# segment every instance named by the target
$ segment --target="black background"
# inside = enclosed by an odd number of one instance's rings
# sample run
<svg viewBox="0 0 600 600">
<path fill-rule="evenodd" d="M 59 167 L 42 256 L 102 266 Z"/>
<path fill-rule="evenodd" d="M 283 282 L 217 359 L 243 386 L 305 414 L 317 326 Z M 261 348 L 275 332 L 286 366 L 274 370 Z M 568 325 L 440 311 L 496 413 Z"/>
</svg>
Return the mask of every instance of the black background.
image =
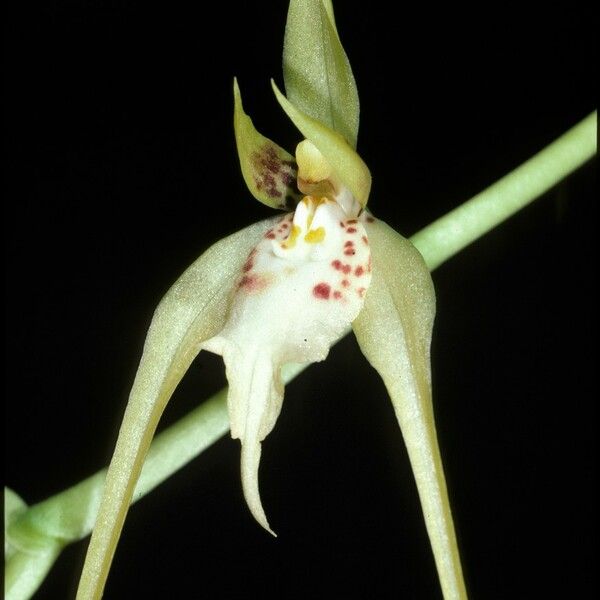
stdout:
<svg viewBox="0 0 600 600">
<path fill-rule="evenodd" d="M 5 195 L 6 283 L 6 483 L 32 504 L 80 480 L 108 462 L 153 308 L 172 282 L 210 243 L 272 213 L 249 197 L 239 171 L 232 130 L 232 76 L 238 75 L 247 111 L 262 132 L 292 150 L 299 137 L 272 97 L 268 78 L 282 82 L 280 64 L 286 3 L 210 3 L 163 3 L 55 2 L 9 8 L 7 23 L 6 109 L 8 182 Z M 589 165 L 433 273 L 439 307 L 433 343 L 434 396 L 438 430 L 468 585 L 473 598 L 591 597 L 596 416 L 592 389 L 596 327 L 593 288 L 596 221 L 594 165 Z M 238 441 L 223 439 L 131 509 L 106 590 L 106 598 L 351 597 L 437 599 L 440 594 L 408 459 L 383 386 L 350 337 L 287 388 L 282 416 L 264 445 L 260 480 L 264 506 L 279 539 L 270 538 L 249 516 L 240 491 Z M 485 10 L 445 13 L 435 9 L 391 15 L 386 2 L 337 2 L 336 19 L 358 83 L 362 108 L 359 150 L 373 172 L 372 211 L 408 236 L 499 178 L 595 109 L 595 45 L 587 25 L 594 20 L 584 9 L 544 8 L 532 15 L 486 4 Z M 171 423 L 225 383 L 221 358 L 204 353 L 195 362 L 167 409 L 161 426 Z M 87 542 L 67 548 L 35 598 L 73 598 Z"/>
</svg>

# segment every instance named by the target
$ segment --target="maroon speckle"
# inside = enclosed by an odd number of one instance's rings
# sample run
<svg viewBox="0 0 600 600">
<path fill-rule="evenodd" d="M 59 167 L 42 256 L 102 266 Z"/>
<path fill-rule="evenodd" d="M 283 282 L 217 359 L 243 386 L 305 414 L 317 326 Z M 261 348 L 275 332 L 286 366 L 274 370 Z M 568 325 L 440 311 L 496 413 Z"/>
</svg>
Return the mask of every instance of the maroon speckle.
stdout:
<svg viewBox="0 0 600 600">
<path fill-rule="evenodd" d="M 357 292 L 360 298 L 364 297 L 364 296 L 366 289 L 367 288 L 362 287 L 357 289 Z"/>
<path fill-rule="evenodd" d="M 250 271 L 253 268 L 254 264 L 253 259 L 250 257 L 249 257 L 243 266 L 242 270 L 246 273 Z"/>
<path fill-rule="evenodd" d="M 357 229 L 353 227 L 348 227 L 346 230 L 347 233 L 356 233 Z"/>
<path fill-rule="evenodd" d="M 286 173 L 282 173 L 280 174 L 284 183 L 290 188 L 294 186 L 296 182 L 296 176 L 292 174 Z"/>
<path fill-rule="evenodd" d="M 261 158 L 261 164 L 269 170 L 273 172 L 278 172 L 279 166 L 280 161 L 275 150 L 272 146 L 266 146 L 263 154 Z"/>
<path fill-rule="evenodd" d="M 261 291 L 267 287 L 268 283 L 265 278 L 255 274 L 250 274 L 248 275 L 244 275 L 238 284 L 238 288 L 244 288 L 246 292 L 251 293 L 256 293 Z"/>
<path fill-rule="evenodd" d="M 320 283 L 313 287 L 313 294 L 316 298 L 328 300 L 330 296 L 331 290 L 330 286 L 326 283 Z"/>
<path fill-rule="evenodd" d="M 258 278 L 256 275 L 244 275 L 240 281 L 238 287 L 241 288 L 253 289 L 255 286 L 257 282 Z"/>
<path fill-rule="evenodd" d="M 345 222 L 348 224 L 356 224 L 358 222 L 357 219 L 352 219 Z"/>
<path fill-rule="evenodd" d="M 263 177 L 264 183 L 268 186 L 266 191 L 268 195 L 274 198 L 278 198 L 282 196 L 282 192 L 277 189 L 276 185 L 276 181 L 274 177 L 270 173 L 266 172 L 267 173 L 263 173 Z"/>
<path fill-rule="evenodd" d="M 343 269 L 342 268 L 342 264 L 341 261 L 336 259 L 337 260 L 332 261 L 331 265 L 334 269 L 339 270 Z"/>
<path fill-rule="evenodd" d="M 344 252 L 345 255 L 349 256 L 354 255 L 356 251 L 352 248 L 347 248 Z"/>
<path fill-rule="evenodd" d="M 290 225 L 286 222 L 283 222 L 281 225 L 281 226 L 283 229 L 287 229 L 289 226 Z"/>
<path fill-rule="evenodd" d="M 362 276 L 364 272 L 364 268 L 361 266 L 357 266 L 354 273 L 358 277 Z"/>
<path fill-rule="evenodd" d="M 275 239 L 276 237 L 275 233 L 271 230 L 265 234 L 265 238 L 270 239 Z"/>
<path fill-rule="evenodd" d="M 296 164 L 290 161 L 283 161 L 278 155 L 274 147 L 267 143 L 260 151 L 253 153 L 251 158 L 253 165 L 253 176 L 258 190 L 264 190 L 266 194 L 273 198 L 283 198 L 283 193 L 282 188 L 294 189 L 296 171 Z"/>
<path fill-rule="evenodd" d="M 365 245 L 369 245 L 368 238 L 366 236 L 362 236 L 362 240 Z"/>
<path fill-rule="evenodd" d="M 347 241 L 346 243 L 345 241 L 344 247 L 351 247 L 355 244 L 354 243 L 353 241 Z"/>
<path fill-rule="evenodd" d="M 346 288 L 350 286 L 350 284 L 349 280 L 345 279 L 341 281 L 341 285 Z"/>
<path fill-rule="evenodd" d="M 342 293 L 341 292 L 336 290 L 335 292 L 334 290 L 333 297 L 336 299 L 340 299 L 342 297 Z"/>
<path fill-rule="evenodd" d="M 341 269 L 344 274 L 348 274 L 351 272 L 352 268 L 350 264 L 345 264 L 347 265 L 343 265 Z"/>
<path fill-rule="evenodd" d="M 345 226 L 344 222 L 340 221 L 340 223 L 339 221 L 340 227 L 344 228 Z"/>
<path fill-rule="evenodd" d="M 366 220 L 368 223 L 372 223 L 376 220 L 372 217 L 367 215 Z"/>
</svg>

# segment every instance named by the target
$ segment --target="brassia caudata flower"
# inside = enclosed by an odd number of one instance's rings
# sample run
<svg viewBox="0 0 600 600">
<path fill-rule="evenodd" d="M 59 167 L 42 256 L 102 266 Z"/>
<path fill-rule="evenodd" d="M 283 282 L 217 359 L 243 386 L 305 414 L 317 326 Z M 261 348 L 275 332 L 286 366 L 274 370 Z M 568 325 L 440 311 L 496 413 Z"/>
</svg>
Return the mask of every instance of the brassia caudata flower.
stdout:
<svg viewBox="0 0 600 600">
<path fill-rule="evenodd" d="M 232 437 L 241 440 L 241 473 L 244 495 L 252 515 L 266 530 L 271 531 L 259 494 L 258 476 L 262 442 L 274 427 L 283 402 L 282 366 L 292 363 L 305 364 L 324 360 L 333 344 L 351 327 L 365 356 L 382 377 L 389 392 L 408 449 L 445 599 L 466 597 L 433 418 L 429 350 L 436 302 L 429 270 L 413 245 L 366 210 L 371 184 L 370 171 L 356 152 L 360 106 L 354 78 L 336 29 L 330 0 L 291 0 L 284 42 L 285 97 L 273 83 L 276 99 L 303 136 L 292 155 L 257 132 L 243 108 L 239 87 L 234 80 L 234 128 L 242 173 L 251 194 L 265 204 L 288 212 L 255 224 L 212 245 L 175 283 L 155 312 L 107 477 L 103 498 L 80 583 L 78 598 L 100 598 L 114 551 L 142 464 L 163 409 L 197 353 L 204 349 L 223 356 L 229 385 L 228 407 Z"/>
</svg>

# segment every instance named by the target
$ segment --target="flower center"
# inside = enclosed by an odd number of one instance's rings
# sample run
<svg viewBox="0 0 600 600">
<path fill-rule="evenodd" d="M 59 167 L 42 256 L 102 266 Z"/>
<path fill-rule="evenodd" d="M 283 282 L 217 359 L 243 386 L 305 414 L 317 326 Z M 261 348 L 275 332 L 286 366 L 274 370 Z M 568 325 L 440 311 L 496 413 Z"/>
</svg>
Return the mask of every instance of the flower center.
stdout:
<svg viewBox="0 0 600 600">
<path fill-rule="evenodd" d="M 298 166 L 298 176 L 297 181 L 299 190 L 310 197 L 333 200 L 341 207 L 345 214 L 345 218 L 353 218 L 358 216 L 361 207 L 347 187 L 343 183 L 320 151 L 307 139 L 298 144 L 296 151 L 296 158 Z"/>
<path fill-rule="evenodd" d="M 283 240 L 276 239 L 272 240 L 272 251 L 275 256 L 292 262 L 305 261 L 319 261 L 328 259 L 336 250 L 339 245 L 342 232 L 340 224 L 347 217 L 338 203 L 325 197 L 316 198 L 311 196 L 306 196 L 298 205 L 294 214 L 289 235 Z"/>
</svg>

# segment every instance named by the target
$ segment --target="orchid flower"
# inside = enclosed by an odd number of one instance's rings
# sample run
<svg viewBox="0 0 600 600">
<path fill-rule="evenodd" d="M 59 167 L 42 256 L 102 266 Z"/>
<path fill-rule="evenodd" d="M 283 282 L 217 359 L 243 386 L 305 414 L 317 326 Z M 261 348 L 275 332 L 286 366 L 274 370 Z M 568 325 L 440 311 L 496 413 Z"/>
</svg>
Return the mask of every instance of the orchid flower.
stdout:
<svg viewBox="0 0 600 600">
<path fill-rule="evenodd" d="M 336 28 L 330 0 L 291 0 L 284 44 L 284 78 L 287 97 L 272 83 L 277 100 L 302 135 L 293 155 L 257 132 L 243 108 L 239 86 L 234 80 L 234 128 L 242 173 L 251 194 L 263 204 L 286 211 L 217 242 L 193 263 L 166 295 L 155 312 L 107 478 L 103 498 L 81 580 L 78 598 L 100 597 L 122 525 L 150 442 L 165 406 L 195 356 L 203 349 L 223 356 L 229 385 L 228 408 L 232 437 L 241 440 L 241 477 L 245 499 L 255 520 L 273 534 L 260 499 L 258 480 L 261 443 L 275 425 L 285 395 L 281 369 L 290 364 L 307 364 L 324 360 L 333 344 L 351 327 L 365 356 L 382 377 L 390 395 L 408 449 L 445 599 L 466 597 L 433 418 L 429 349 L 436 302 L 428 266 L 411 243 L 366 210 L 372 180 L 368 168 L 356 151 L 359 116 L 358 95 L 352 72 Z"/>
</svg>

